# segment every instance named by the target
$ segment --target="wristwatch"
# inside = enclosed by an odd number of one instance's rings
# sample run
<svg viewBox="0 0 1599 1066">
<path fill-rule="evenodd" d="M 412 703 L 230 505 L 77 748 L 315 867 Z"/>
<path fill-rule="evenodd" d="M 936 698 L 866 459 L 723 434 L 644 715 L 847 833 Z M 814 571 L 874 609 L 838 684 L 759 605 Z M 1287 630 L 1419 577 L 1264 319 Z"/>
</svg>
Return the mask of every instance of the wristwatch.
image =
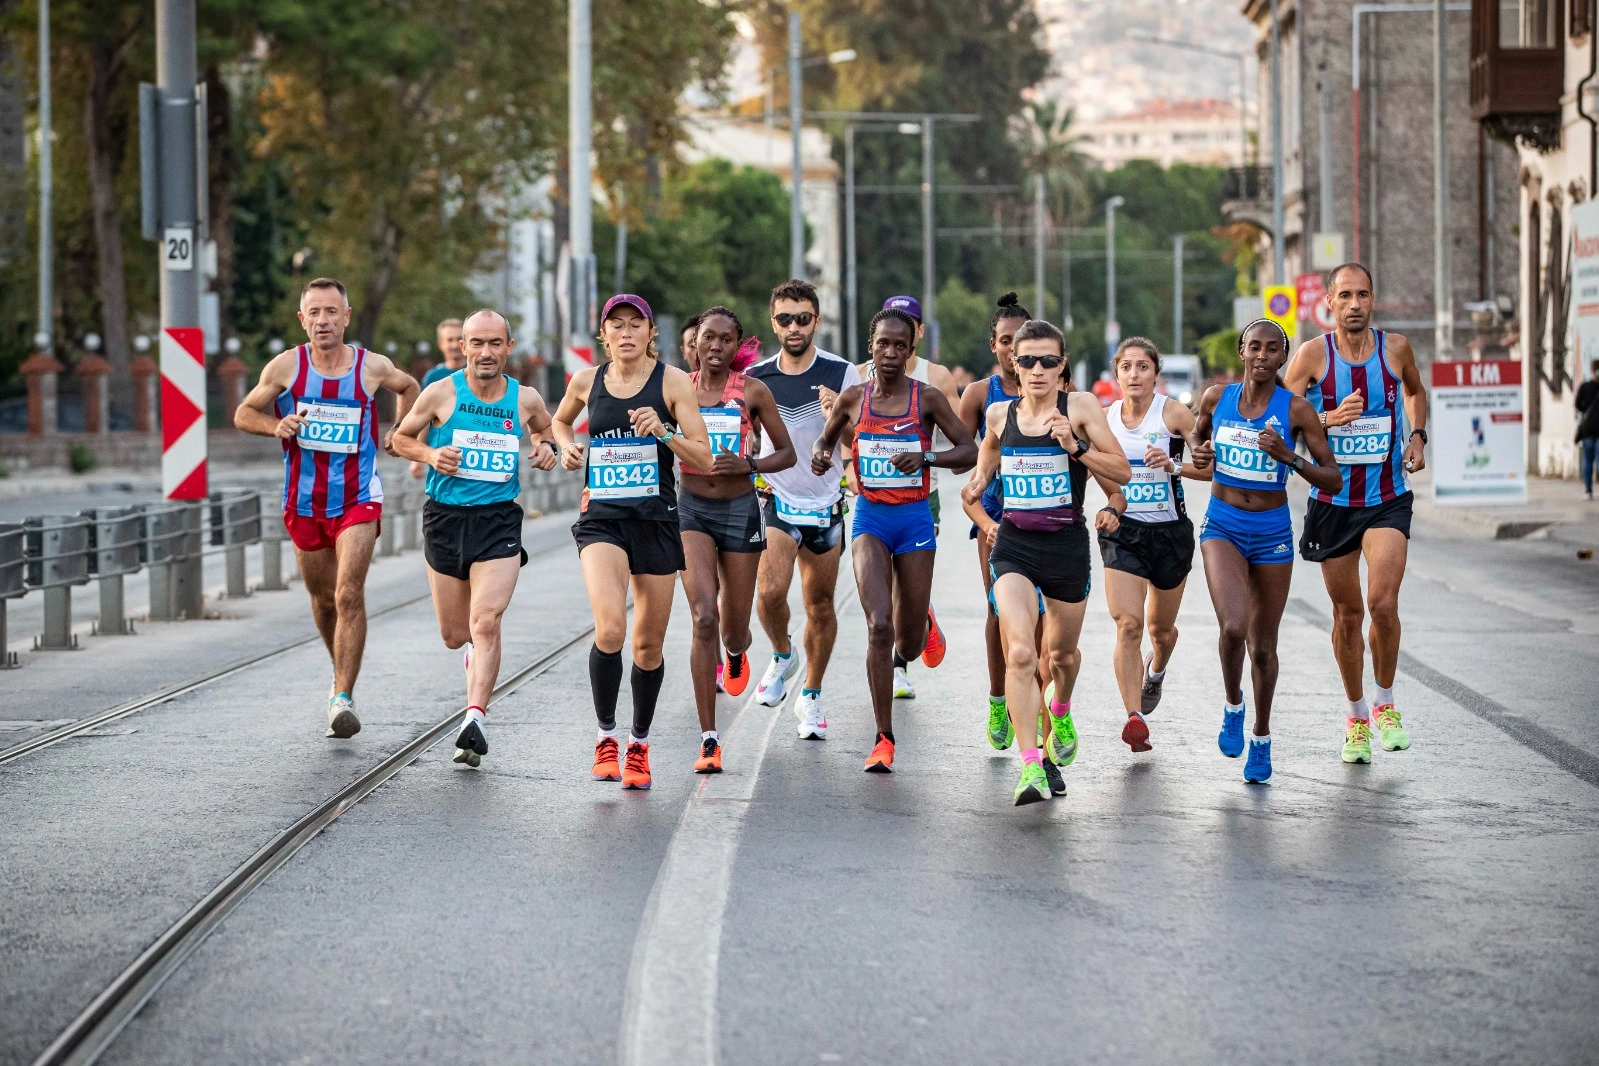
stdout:
<svg viewBox="0 0 1599 1066">
<path fill-rule="evenodd" d="M 1082 438 L 1077 438 L 1076 446 L 1072 453 L 1072 458 L 1080 460 L 1090 449 L 1090 445 L 1088 441 Z"/>
<path fill-rule="evenodd" d="M 1429 438 L 1425 429 L 1421 428 L 1417 428 L 1412 431 L 1411 437 L 1420 436 L 1425 447 L 1429 442 Z"/>
<path fill-rule="evenodd" d="M 1302 474 L 1304 463 L 1303 457 L 1296 454 L 1289 465 L 1293 472 Z"/>
<path fill-rule="evenodd" d="M 936 452 L 932 450 L 927 450 L 922 453 L 923 462 L 925 467 L 930 467 L 934 465 L 936 457 Z"/>
</svg>

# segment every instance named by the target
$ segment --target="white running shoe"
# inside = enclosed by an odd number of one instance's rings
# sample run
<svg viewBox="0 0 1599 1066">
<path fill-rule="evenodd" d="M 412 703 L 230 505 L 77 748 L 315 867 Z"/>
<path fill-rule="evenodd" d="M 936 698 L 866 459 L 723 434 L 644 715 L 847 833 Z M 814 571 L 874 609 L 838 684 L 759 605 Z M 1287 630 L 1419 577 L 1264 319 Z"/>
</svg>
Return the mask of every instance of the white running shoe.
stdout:
<svg viewBox="0 0 1599 1066">
<path fill-rule="evenodd" d="M 354 710 L 353 700 L 348 696 L 337 694 L 329 701 L 328 711 L 329 725 L 325 735 L 330 738 L 346 739 L 352 737 L 360 731 L 361 724 Z"/>
<path fill-rule="evenodd" d="M 799 720 L 797 732 L 800 739 L 825 739 L 828 725 L 822 706 L 821 694 L 809 695 L 802 693 L 796 704 L 795 712 Z"/>
<path fill-rule="evenodd" d="M 463 764 L 473 768 L 480 766 L 481 757 L 489 751 L 483 726 L 486 722 L 486 716 L 482 713 L 469 710 L 457 735 L 453 760 L 456 764 Z"/>
<path fill-rule="evenodd" d="M 759 704 L 770 707 L 780 706 L 787 694 L 786 684 L 798 673 L 799 661 L 797 654 L 792 653 L 785 659 L 774 654 L 757 688 L 756 699 Z"/>
<path fill-rule="evenodd" d="M 894 671 L 894 684 L 893 699 L 916 699 L 916 690 L 908 675 L 906 668 L 896 667 Z"/>
</svg>

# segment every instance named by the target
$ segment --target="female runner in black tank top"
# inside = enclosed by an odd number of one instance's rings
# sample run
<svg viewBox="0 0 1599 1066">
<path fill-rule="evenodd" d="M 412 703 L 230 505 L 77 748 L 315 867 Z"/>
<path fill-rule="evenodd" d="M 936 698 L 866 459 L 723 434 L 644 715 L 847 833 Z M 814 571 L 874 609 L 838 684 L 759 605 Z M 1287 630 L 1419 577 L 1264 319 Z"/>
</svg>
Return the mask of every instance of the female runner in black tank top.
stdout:
<svg viewBox="0 0 1599 1066">
<path fill-rule="evenodd" d="M 554 418 L 554 431 L 566 470 L 587 469 L 580 519 L 573 527 L 595 623 L 595 641 L 590 653 L 590 679 L 599 731 L 592 774 L 596 780 L 621 780 L 624 788 L 650 788 L 647 738 L 664 674 L 662 651 L 678 571 L 684 565 L 678 526 L 674 460 L 706 468 L 713 462 L 708 437 L 687 373 L 662 364 L 654 345 L 656 332 L 652 311 L 641 297 L 623 293 L 608 300 L 601 317 L 601 339 L 610 361 L 575 374 Z M 634 714 L 624 765 L 619 757 L 615 712 L 622 674 L 621 651 L 626 633 L 627 597 L 630 583 L 634 598 L 633 663 L 631 678 Z M 589 415 L 589 446 L 574 442 L 574 427 L 586 407 Z"/>
<path fill-rule="evenodd" d="M 1076 755 L 1076 734 L 1069 703 L 1080 664 L 1078 641 L 1085 613 L 1090 562 L 1088 532 L 1081 505 L 1088 473 L 1125 483 L 1131 468 L 1093 395 L 1058 391 L 1066 369 L 1063 335 L 1047 322 L 1030 321 L 1015 333 L 1014 357 L 1022 390 L 1020 398 L 991 406 L 976 471 L 962 491 L 964 503 L 977 503 L 992 476 L 1001 473 L 1005 508 L 990 557 L 994 575 L 993 594 L 1006 654 L 1006 704 L 1023 758 L 1022 775 L 1014 796 L 1018 805 L 1047 799 L 1065 786 L 1052 786 L 1043 767 L 1038 734 L 1044 696 L 1038 683 L 1038 655 L 1033 645 L 1040 593 L 1046 610 L 1044 644 L 1052 676 L 1045 748 L 1056 767 L 1069 764 Z"/>
</svg>

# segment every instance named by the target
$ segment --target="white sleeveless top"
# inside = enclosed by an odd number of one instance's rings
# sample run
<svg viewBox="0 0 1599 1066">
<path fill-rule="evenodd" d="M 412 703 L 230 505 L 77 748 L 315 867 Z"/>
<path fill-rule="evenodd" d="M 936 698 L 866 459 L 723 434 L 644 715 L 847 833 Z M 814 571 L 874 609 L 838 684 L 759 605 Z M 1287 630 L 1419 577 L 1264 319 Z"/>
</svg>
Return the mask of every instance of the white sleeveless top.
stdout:
<svg viewBox="0 0 1599 1066">
<path fill-rule="evenodd" d="M 1122 416 L 1123 400 L 1116 400 L 1106 411 L 1107 419 L 1132 468 L 1132 480 L 1121 488 L 1128 504 L 1124 517 L 1138 522 L 1155 523 L 1175 521 L 1182 516 L 1180 490 L 1176 476 L 1146 466 L 1143 459 L 1151 446 L 1173 455 L 1174 436 L 1164 421 L 1164 407 L 1169 397 L 1157 393 L 1140 425 L 1130 429 L 1125 426 Z"/>
</svg>

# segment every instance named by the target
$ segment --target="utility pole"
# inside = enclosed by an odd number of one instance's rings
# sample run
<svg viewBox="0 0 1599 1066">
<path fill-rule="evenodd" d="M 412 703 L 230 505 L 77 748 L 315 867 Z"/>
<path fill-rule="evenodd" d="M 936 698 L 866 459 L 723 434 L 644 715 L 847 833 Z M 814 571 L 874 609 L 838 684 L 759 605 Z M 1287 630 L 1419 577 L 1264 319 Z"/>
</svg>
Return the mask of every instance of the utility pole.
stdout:
<svg viewBox="0 0 1599 1066">
<path fill-rule="evenodd" d="M 626 288 L 626 276 L 628 249 L 628 239 L 627 202 L 625 189 L 619 184 L 617 188 L 617 221 L 615 242 L 614 286 L 615 292 L 623 292 Z"/>
<path fill-rule="evenodd" d="M 804 233 L 804 219 L 802 207 L 803 183 L 803 165 L 801 151 L 803 103 L 801 19 L 798 12 L 790 11 L 788 21 L 788 47 L 790 90 L 791 160 L 791 200 L 790 223 L 791 253 L 790 274 L 793 279 L 804 279 L 806 275 Z"/>
<path fill-rule="evenodd" d="M 38 165 L 39 226 L 38 277 L 38 330 L 34 341 L 39 352 L 53 354 L 53 147 L 52 143 L 50 9 L 49 0 L 39 0 L 38 15 L 39 67 L 38 112 L 39 134 Z"/>
<path fill-rule="evenodd" d="M 1125 204 L 1125 198 L 1119 195 L 1109 198 L 1105 204 L 1106 218 L 1106 295 L 1107 317 L 1104 334 L 1108 355 L 1113 353 L 1121 338 L 1121 330 L 1117 315 L 1115 220 L 1116 210 Z"/>
<path fill-rule="evenodd" d="M 855 165 L 854 153 L 855 139 L 855 122 L 845 122 L 845 254 L 847 317 L 846 332 L 846 354 L 851 363 L 857 362 L 858 303 L 858 286 L 856 256 Z"/>
<path fill-rule="evenodd" d="M 1281 82 L 1279 0 L 1270 0 L 1269 74 L 1272 116 L 1271 126 L 1273 163 L 1272 180 L 1272 204 L 1273 284 L 1285 284 L 1285 266 L 1284 243 L 1285 218 L 1283 194 L 1283 178 L 1284 156 L 1282 143 L 1283 129 L 1283 114 Z"/>
<path fill-rule="evenodd" d="M 933 116 L 925 115 L 921 120 L 923 170 L 922 195 L 923 250 L 924 289 L 921 305 L 933 362 L 937 361 L 939 336 L 936 316 L 935 263 L 933 140 Z"/>
<path fill-rule="evenodd" d="M 1071 243 L 1072 231 L 1069 225 L 1062 228 L 1062 318 L 1061 327 L 1063 332 L 1070 333 L 1074 327 L 1074 321 L 1072 309 L 1072 254 Z M 1071 218 L 1068 210 L 1067 219 Z"/>
<path fill-rule="evenodd" d="M 1450 255 L 1446 223 L 1449 207 L 1448 146 L 1446 134 L 1446 0 L 1434 0 L 1433 83 L 1435 111 L 1434 120 L 1434 198 L 1435 290 L 1435 361 L 1453 358 L 1453 308 Z"/>
<path fill-rule="evenodd" d="M 1173 321 L 1174 337 L 1172 351 L 1175 355 L 1184 352 L 1183 333 L 1183 300 L 1184 294 L 1183 265 L 1185 234 L 1179 233 L 1173 235 L 1174 284 L 1173 297 Z"/>
<path fill-rule="evenodd" d="M 568 345 L 572 351 L 566 363 L 569 374 L 593 362 L 590 289 L 594 278 L 591 153 L 592 149 L 592 41 L 590 0 L 569 0 L 569 171 L 568 178 L 570 247 Z"/>
<path fill-rule="evenodd" d="M 1041 173 L 1035 176 L 1034 205 L 1034 260 L 1035 314 L 1041 318 L 1045 317 L 1045 265 L 1046 243 L 1045 192 L 1045 179 Z"/>
<path fill-rule="evenodd" d="M 1320 83 L 1320 147 L 1319 170 L 1320 200 L 1320 233 L 1332 234 L 1334 225 L 1332 199 L 1333 180 L 1332 171 L 1331 118 L 1331 93 L 1330 88 L 1324 73 Z"/>
</svg>

